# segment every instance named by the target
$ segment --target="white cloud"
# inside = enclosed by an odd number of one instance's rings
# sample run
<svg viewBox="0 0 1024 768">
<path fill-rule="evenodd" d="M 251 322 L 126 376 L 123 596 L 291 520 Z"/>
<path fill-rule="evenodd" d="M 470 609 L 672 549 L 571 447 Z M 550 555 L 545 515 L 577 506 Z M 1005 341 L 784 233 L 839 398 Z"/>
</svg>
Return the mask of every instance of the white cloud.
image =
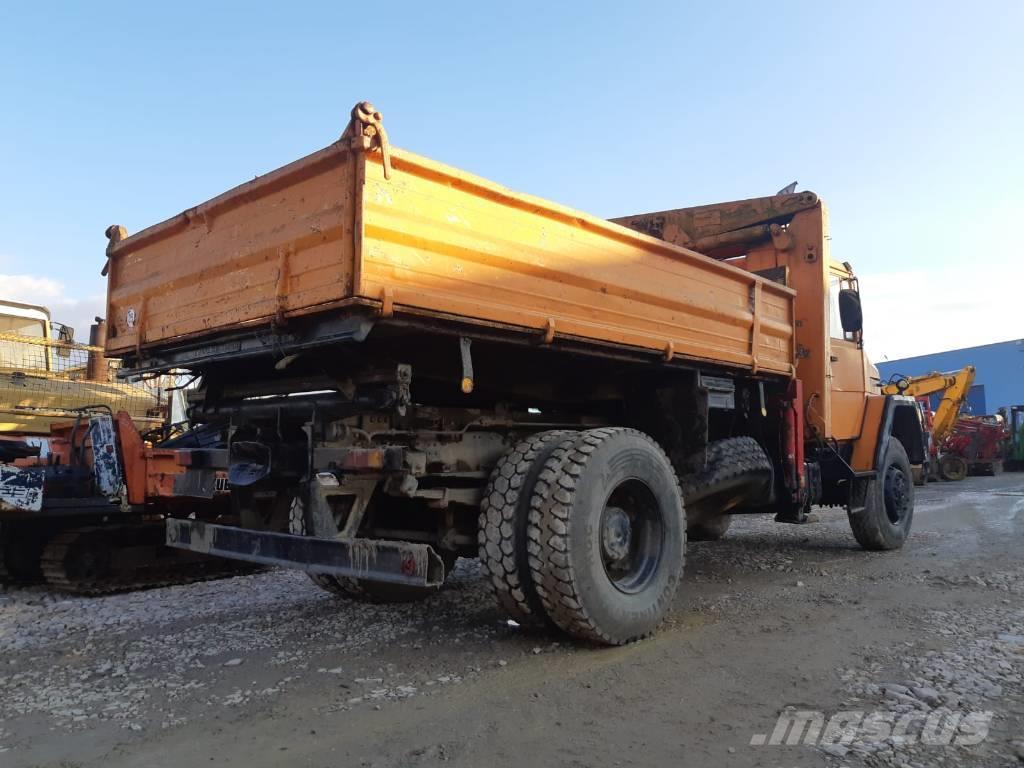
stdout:
<svg viewBox="0 0 1024 768">
<path fill-rule="evenodd" d="M 64 284 L 51 278 L 27 274 L 0 274 L 0 299 L 45 306 L 50 310 L 52 320 L 75 328 L 76 340 L 88 342 L 89 328 L 96 316 L 101 316 L 105 311 L 105 297 L 101 295 L 82 297 L 70 296 Z"/>
<path fill-rule="evenodd" d="M 895 268 L 890 272 L 861 271 L 860 280 L 865 319 L 865 345 L 872 359 L 877 362 L 999 342 L 1024 337 L 1024 289 L 1022 260 L 1012 232 L 1015 223 L 1024 220 L 1024 198 L 989 199 L 976 215 L 950 220 L 948 211 L 932 212 L 911 221 L 893 220 L 882 234 L 874 231 L 862 247 L 886 254 Z M 899 269 L 904 249 L 913 268 Z"/>
<path fill-rule="evenodd" d="M 1021 287 L 1013 272 L 1012 260 L 1003 263 L 986 260 L 983 271 L 979 263 L 965 264 L 961 268 L 867 274 L 859 278 L 865 318 L 865 345 L 873 361 L 878 362 L 997 342 L 1024 337 L 1024 313 L 1020 311 Z"/>
</svg>

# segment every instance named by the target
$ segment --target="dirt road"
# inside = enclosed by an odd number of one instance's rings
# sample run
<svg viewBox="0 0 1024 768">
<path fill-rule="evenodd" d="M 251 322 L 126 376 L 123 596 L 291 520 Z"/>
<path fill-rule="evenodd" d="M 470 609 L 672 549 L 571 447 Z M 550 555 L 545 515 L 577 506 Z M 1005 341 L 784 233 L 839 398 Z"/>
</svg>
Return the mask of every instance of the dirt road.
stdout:
<svg viewBox="0 0 1024 768">
<path fill-rule="evenodd" d="M 0 766 L 25 766 L 402 766 L 451 765 L 608 766 L 1021 765 L 1024 749 L 1024 474 L 919 488 L 913 535 L 903 552 L 871 555 L 857 549 L 843 514 L 824 510 L 818 523 L 794 528 L 759 518 L 739 519 L 721 542 L 690 544 L 684 584 L 668 622 L 654 639 L 619 649 L 582 648 L 550 635 L 529 633 L 499 620 L 473 561 L 461 561 L 456 575 L 441 593 L 422 604 L 386 607 L 342 602 L 322 592 L 299 573 L 275 572 L 99 599 L 71 599 L 35 589 L 0 592 Z M 839 721 L 855 723 L 849 740 L 826 738 Z M 868 732 L 869 717 L 888 726 Z M 810 733 L 819 716 L 826 732 Z M 812 727 L 792 736 L 804 719 Z"/>
</svg>

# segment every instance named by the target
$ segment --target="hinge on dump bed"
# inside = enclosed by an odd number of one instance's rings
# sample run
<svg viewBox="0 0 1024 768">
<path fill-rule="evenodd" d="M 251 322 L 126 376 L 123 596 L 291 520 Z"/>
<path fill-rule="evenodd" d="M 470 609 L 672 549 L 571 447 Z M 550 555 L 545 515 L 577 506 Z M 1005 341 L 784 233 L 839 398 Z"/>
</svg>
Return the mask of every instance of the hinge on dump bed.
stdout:
<svg viewBox="0 0 1024 768">
<path fill-rule="evenodd" d="M 353 148 L 366 150 L 374 148 L 379 148 L 381 152 L 385 179 L 390 179 L 391 172 L 390 148 L 387 134 L 382 124 L 382 115 L 369 101 L 363 101 L 356 104 L 351 111 L 351 120 L 341 136 L 341 140 L 349 140 Z"/>
</svg>

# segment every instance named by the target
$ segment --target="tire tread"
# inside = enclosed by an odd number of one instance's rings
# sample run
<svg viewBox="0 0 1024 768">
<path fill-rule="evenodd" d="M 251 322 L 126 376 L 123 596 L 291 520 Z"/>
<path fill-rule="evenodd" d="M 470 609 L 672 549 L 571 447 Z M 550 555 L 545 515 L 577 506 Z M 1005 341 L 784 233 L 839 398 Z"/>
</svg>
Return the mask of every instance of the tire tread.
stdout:
<svg viewBox="0 0 1024 768">
<path fill-rule="evenodd" d="M 659 452 L 669 466 L 669 460 L 657 443 L 643 433 L 633 429 L 618 427 L 605 427 L 584 431 L 571 443 L 561 445 L 552 452 L 538 478 L 530 504 L 528 535 L 529 564 L 537 594 L 549 618 L 561 629 L 576 638 L 606 645 L 621 645 L 649 636 L 653 629 L 638 634 L 622 637 L 613 636 L 600 627 L 584 606 L 577 589 L 578 579 L 576 562 L 568 542 L 571 523 L 570 518 L 578 483 L 593 453 L 603 442 L 623 433 L 639 436 Z M 682 570 L 682 561 L 670 587 L 661 597 L 662 608 L 672 599 Z M 685 558 L 685 511 L 680 511 L 684 515 L 682 558 Z M 679 492 L 678 479 L 673 471 L 672 476 Z"/>
<path fill-rule="evenodd" d="M 493 470 L 483 495 L 478 522 L 478 554 L 483 575 L 502 612 L 509 618 L 521 624 L 536 625 L 544 622 L 545 614 L 534 588 L 525 550 L 526 540 L 517 541 L 524 532 L 531 494 L 530 478 L 536 471 L 535 462 L 544 460 L 561 443 L 569 442 L 577 433 L 566 430 L 551 430 L 532 435 L 518 443 L 503 455 Z"/>
</svg>

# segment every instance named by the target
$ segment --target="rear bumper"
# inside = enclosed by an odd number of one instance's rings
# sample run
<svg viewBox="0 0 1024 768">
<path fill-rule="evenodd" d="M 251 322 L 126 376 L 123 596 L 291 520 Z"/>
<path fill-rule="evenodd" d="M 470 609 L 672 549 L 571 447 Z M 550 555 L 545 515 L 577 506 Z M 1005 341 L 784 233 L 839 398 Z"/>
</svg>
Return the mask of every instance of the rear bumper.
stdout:
<svg viewBox="0 0 1024 768">
<path fill-rule="evenodd" d="M 167 519 L 166 524 L 166 542 L 168 546 L 205 554 L 329 575 L 359 578 L 374 581 L 425 587 L 441 586 L 445 577 L 443 560 L 429 545 L 404 542 L 364 539 L 336 540 L 261 531 L 212 524 L 191 520 Z"/>
</svg>

